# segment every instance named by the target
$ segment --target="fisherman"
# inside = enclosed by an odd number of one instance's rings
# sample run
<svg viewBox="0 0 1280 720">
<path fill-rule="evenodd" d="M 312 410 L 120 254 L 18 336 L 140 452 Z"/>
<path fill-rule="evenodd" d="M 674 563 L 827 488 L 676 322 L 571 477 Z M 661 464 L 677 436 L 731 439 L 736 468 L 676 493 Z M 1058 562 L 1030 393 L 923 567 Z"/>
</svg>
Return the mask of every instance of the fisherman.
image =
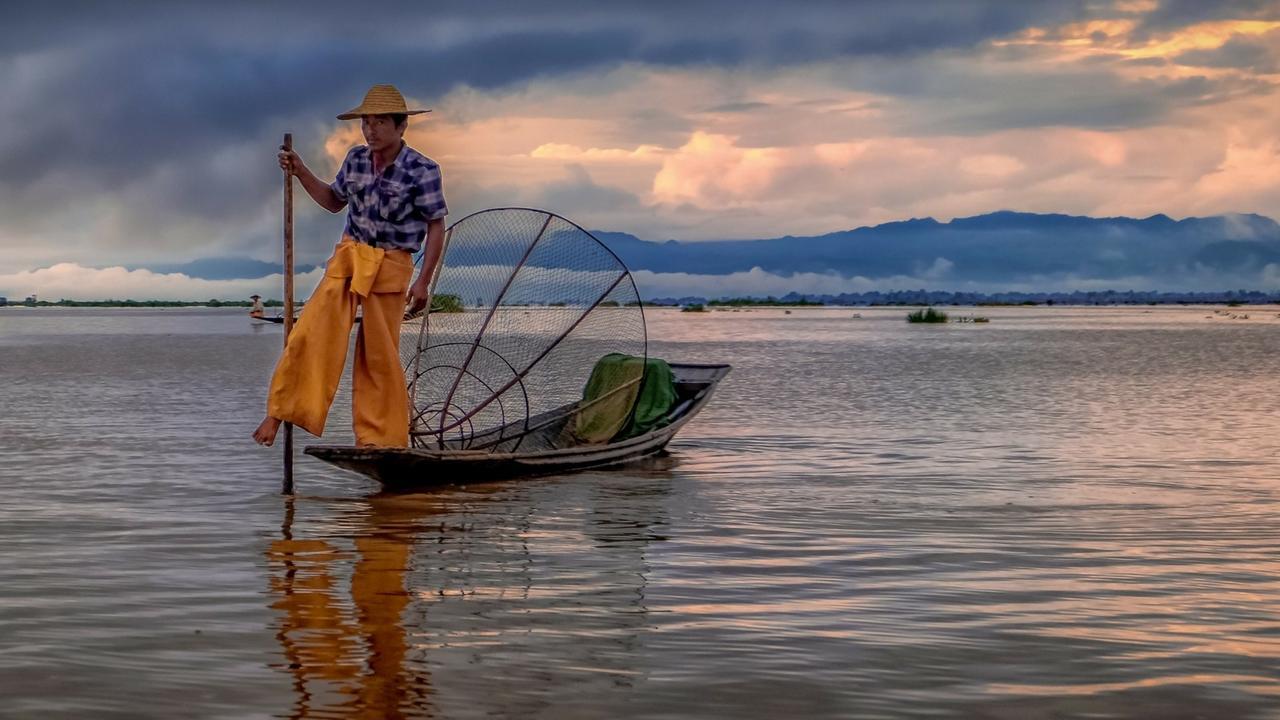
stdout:
<svg viewBox="0 0 1280 720">
<path fill-rule="evenodd" d="M 429 284 L 442 256 L 446 210 L 439 165 L 403 142 L 409 116 L 429 111 L 408 109 L 402 95 L 393 85 L 374 85 L 359 106 L 337 116 L 341 120 L 359 119 L 366 145 L 351 148 L 331 185 L 318 178 L 293 150 L 282 150 L 279 154 L 280 167 L 295 177 L 316 203 L 332 213 L 348 208 L 343 236 L 325 267 L 324 276 L 308 301 L 276 367 L 267 397 L 267 415 L 252 436 L 261 445 L 271 446 L 282 422 L 289 422 L 320 437 L 341 376 L 357 306 L 364 308 L 354 359 L 352 413 L 357 446 L 403 447 L 408 445 L 409 401 L 399 353 L 399 334 L 402 317 L 422 311 L 429 304 Z M 413 257 L 426 239 L 421 273 L 412 284 Z"/>
<path fill-rule="evenodd" d="M 263 318 L 265 314 L 264 306 L 261 301 L 261 295 L 254 294 L 249 297 L 253 302 L 252 307 L 249 314 L 251 318 Z"/>
</svg>

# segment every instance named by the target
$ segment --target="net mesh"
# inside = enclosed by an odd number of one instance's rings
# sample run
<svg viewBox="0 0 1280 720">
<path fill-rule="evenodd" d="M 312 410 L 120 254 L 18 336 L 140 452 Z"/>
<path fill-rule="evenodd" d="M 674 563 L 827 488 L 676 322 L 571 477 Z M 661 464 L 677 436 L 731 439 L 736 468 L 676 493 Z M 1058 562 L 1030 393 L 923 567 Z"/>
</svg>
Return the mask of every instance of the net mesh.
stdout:
<svg viewBox="0 0 1280 720">
<path fill-rule="evenodd" d="M 541 210 L 506 208 L 475 213 L 455 223 L 446 233 L 446 249 L 434 283 L 433 312 L 403 323 L 400 349 L 411 396 L 411 436 L 413 447 L 504 452 L 545 450 L 577 444 L 572 420 L 593 367 L 606 353 L 646 356 L 646 335 L 643 312 L 634 282 L 623 263 L 594 236 L 564 218 Z"/>
</svg>

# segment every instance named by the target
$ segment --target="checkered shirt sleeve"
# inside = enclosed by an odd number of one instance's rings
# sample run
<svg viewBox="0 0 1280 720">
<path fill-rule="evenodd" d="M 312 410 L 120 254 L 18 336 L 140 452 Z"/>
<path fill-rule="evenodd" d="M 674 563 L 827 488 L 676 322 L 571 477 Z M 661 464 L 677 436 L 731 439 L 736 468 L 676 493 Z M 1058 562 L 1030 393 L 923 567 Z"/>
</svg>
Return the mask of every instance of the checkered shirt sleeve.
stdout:
<svg viewBox="0 0 1280 720">
<path fill-rule="evenodd" d="M 428 221 L 442 218 L 446 216 L 448 212 L 443 193 L 442 176 L 439 166 L 433 163 L 431 167 L 425 168 L 415 183 L 419 191 L 414 198 L 414 205 Z"/>
</svg>

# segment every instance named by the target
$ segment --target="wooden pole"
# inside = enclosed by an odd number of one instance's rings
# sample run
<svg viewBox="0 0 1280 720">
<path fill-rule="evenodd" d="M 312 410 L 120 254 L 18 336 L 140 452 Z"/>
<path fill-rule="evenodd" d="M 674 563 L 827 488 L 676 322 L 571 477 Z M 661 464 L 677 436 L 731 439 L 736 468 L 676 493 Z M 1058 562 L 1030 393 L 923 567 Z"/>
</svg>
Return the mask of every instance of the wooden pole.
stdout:
<svg viewBox="0 0 1280 720">
<path fill-rule="evenodd" d="M 285 172 L 284 183 L 284 199 L 283 203 L 284 245 L 283 273 L 284 277 L 284 342 L 286 346 L 293 326 L 294 312 L 294 267 L 293 224 L 293 175 L 291 168 Z M 285 422 L 283 448 L 284 457 L 282 494 L 292 495 L 294 491 L 293 474 L 293 425 Z M 292 133 L 284 133 L 283 150 L 292 151 Z"/>
</svg>

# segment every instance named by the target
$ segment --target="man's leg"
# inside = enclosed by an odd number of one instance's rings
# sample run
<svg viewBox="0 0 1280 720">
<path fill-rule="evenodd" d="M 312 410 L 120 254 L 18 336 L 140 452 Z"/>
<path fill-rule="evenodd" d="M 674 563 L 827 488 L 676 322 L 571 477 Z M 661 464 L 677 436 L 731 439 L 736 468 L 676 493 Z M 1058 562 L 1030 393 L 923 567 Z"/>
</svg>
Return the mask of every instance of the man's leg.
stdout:
<svg viewBox="0 0 1280 720">
<path fill-rule="evenodd" d="M 386 447 L 406 447 L 408 443 L 408 395 L 399 350 L 400 328 L 405 306 L 404 290 L 397 292 L 375 292 L 362 299 L 363 311 L 362 325 L 358 332 L 353 372 L 353 428 L 357 445 L 370 445 Z"/>
<path fill-rule="evenodd" d="M 330 406 L 337 389 L 345 363 L 351 328 L 354 320 L 356 297 L 349 292 L 349 279 L 325 276 L 306 303 L 302 314 L 275 369 L 268 395 L 267 416 L 254 434 L 254 439 L 262 445 L 271 445 L 281 422 L 290 422 L 316 436 L 322 435 Z"/>
</svg>

